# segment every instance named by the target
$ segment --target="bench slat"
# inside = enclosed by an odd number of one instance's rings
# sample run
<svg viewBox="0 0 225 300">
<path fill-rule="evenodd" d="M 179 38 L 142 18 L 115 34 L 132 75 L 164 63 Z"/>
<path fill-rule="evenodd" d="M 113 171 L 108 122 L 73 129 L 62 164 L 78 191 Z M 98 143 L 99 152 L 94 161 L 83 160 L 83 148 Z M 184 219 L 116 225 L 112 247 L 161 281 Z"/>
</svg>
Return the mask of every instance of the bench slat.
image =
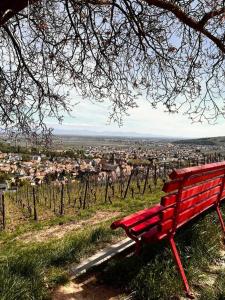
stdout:
<svg viewBox="0 0 225 300">
<path fill-rule="evenodd" d="M 155 216 L 150 219 L 143 222 L 135 226 L 131 229 L 131 233 L 136 234 L 134 235 L 138 235 L 145 231 L 149 230 L 149 228 L 153 226 L 154 225 L 155 225 L 161 221 L 160 218 L 160 216 Z"/>
<path fill-rule="evenodd" d="M 202 202 L 199 204 L 189 209 L 184 211 L 184 212 L 179 214 L 178 216 L 178 220 L 177 220 L 179 225 L 183 224 L 182 225 L 191 219 L 195 216 L 200 214 L 204 211 L 208 209 L 214 204 L 216 203 L 217 198 L 216 196 L 212 196 L 206 201 Z"/>
<path fill-rule="evenodd" d="M 137 234 L 136 235 L 148 230 L 151 226 L 163 221 L 167 220 L 172 218 L 174 214 L 174 208 L 167 208 L 169 209 L 162 210 L 159 214 L 158 216 L 152 217 L 149 219 L 133 227 L 132 226 L 131 233 Z"/>
<path fill-rule="evenodd" d="M 179 213 L 177 219 L 177 223 L 178 227 L 182 224 L 186 223 L 188 221 L 195 216 L 201 214 L 204 210 L 208 209 L 214 204 L 215 204 L 218 197 L 218 195 L 216 194 L 214 195 L 205 201 L 203 201 L 195 205 L 188 209 L 187 209 L 183 212 Z M 163 233 L 167 232 L 172 229 L 172 226 L 174 221 L 171 217 L 171 219 L 165 221 L 159 224 L 159 232 Z"/>
<path fill-rule="evenodd" d="M 197 166 L 180 169 L 174 169 L 172 173 L 168 176 L 172 179 L 174 179 L 183 178 L 183 177 L 188 175 L 189 176 L 194 175 L 200 173 L 216 170 L 220 169 L 221 168 L 225 169 L 225 162 L 215 162 L 217 163 L 207 164 L 208 165 Z"/>
<path fill-rule="evenodd" d="M 174 208 L 173 206 L 172 208 L 168 208 L 163 210 L 163 211 L 160 212 L 161 221 L 164 221 L 173 217 L 175 209 Z"/>
<path fill-rule="evenodd" d="M 159 225 L 159 232 L 162 233 L 160 234 L 165 233 L 172 229 L 173 221 L 173 219 L 168 219 L 170 220 L 167 220 L 163 222 L 160 224 Z"/>
<path fill-rule="evenodd" d="M 192 177 L 188 179 L 187 180 L 182 187 L 186 187 L 202 182 L 206 181 L 210 179 L 218 177 L 225 174 L 223 168 L 222 170 L 218 170 L 208 173 L 199 175 L 199 176 Z M 182 182 L 182 180 L 178 179 L 180 180 L 175 180 L 165 183 L 162 190 L 165 192 L 171 192 L 177 190 L 180 186 Z"/>
<path fill-rule="evenodd" d="M 207 191 L 196 196 L 194 196 L 190 198 L 187 200 L 182 201 L 180 205 L 179 212 L 184 211 L 200 202 L 203 202 L 208 200 L 211 196 L 215 196 L 216 199 L 218 199 L 219 194 L 221 187 L 219 186 L 217 187 L 216 187 Z"/>
<path fill-rule="evenodd" d="M 215 186 L 219 186 L 222 182 L 222 177 L 220 177 L 215 179 L 208 181 L 210 182 L 203 183 L 197 186 L 191 187 L 187 189 L 182 191 L 181 198 L 181 199 L 185 200 L 183 199 L 189 198 L 202 192 L 206 190 L 208 190 L 214 188 Z M 164 207 L 169 206 L 175 203 L 176 201 L 177 193 L 175 193 L 173 194 L 167 195 L 161 198 L 161 205 L 166 206 Z"/>
<path fill-rule="evenodd" d="M 192 197 L 197 196 L 202 193 L 206 191 L 209 191 L 215 188 L 221 188 L 221 186 L 223 178 L 219 177 L 220 178 L 217 178 L 205 183 L 203 183 L 200 185 L 192 187 L 182 191 L 182 197 L 181 195 L 182 200 L 188 199 Z"/>
<path fill-rule="evenodd" d="M 175 203 L 177 199 L 177 193 L 175 193 L 173 194 L 167 195 L 162 197 L 161 200 L 161 205 L 165 206 L 165 207 L 173 205 Z"/>
</svg>

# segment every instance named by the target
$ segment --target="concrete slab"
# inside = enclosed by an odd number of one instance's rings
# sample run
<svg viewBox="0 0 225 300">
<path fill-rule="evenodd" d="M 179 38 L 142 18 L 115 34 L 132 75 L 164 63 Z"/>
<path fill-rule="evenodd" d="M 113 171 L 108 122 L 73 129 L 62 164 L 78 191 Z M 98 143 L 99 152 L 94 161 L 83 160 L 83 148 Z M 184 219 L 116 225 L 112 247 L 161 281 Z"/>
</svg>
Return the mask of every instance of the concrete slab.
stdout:
<svg viewBox="0 0 225 300">
<path fill-rule="evenodd" d="M 102 250 L 101 250 L 92 256 L 86 259 L 76 266 L 70 269 L 70 271 L 72 279 L 88 271 L 89 269 L 99 265 L 106 261 L 110 259 L 114 256 L 117 255 L 122 252 L 131 247 L 135 244 L 135 242 L 129 238 L 127 238 L 123 240 Z"/>
</svg>

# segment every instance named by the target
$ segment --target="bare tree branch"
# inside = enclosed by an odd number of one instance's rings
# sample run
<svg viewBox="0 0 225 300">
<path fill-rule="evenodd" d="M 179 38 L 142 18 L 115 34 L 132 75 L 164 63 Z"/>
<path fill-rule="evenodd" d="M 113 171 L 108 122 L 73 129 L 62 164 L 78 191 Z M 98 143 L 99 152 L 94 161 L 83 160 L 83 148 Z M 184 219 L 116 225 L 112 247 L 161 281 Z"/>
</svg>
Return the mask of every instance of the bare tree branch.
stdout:
<svg viewBox="0 0 225 300">
<path fill-rule="evenodd" d="M 100 102 L 106 101 L 111 104 L 109 119 L 121 123 L 129 108 L 137 107 L 140 96 L 146 98 L 154 108 L 162 103 L 168 112 L 175 113 L 181 110 L 187 114 L 192 121 L 207 121 L 212 123 L 225 115 L 225 10 L 224 1 L 192 0 L 95 0 L 45 0 L 22 1 L 4 0 L 0 4 L 0 125 L 12 131 L 16 131 L 35 136 L 44 132 L 49 133 L 46 124 L 46 119 L 55 118 L 62 123 L 64 111 L 70 112 L 72 102 L 77 102 L 70 94 L 74 90 L 85 99 Z"/>
</svg>

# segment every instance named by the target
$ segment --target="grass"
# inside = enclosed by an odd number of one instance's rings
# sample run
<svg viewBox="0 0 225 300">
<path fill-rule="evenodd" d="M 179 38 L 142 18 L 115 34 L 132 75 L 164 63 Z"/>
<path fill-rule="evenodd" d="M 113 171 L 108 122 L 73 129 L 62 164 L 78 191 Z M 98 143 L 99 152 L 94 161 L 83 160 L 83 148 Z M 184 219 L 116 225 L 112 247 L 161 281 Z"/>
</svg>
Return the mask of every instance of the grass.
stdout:
<svg viewBox="0 0 225 300">
<path fill-rule="evenodd" d="M 201 294 L 199 298 L 199 300 L 209 300 L 207 299 L 214 300 L 224 300 L 225 298 L 225 271 L 223 270 L 221 271 L 220 271 L 217 277 L 213 286 L 212 287 L 204 288 L 201 289 Z"/>
<path fill-rule="evenodd" d="M 136 195 L 134 199 L 128 198 L 124 200 L 115 198 L 112 204 L 98 203 L 94 206 L 80 211 L 75 215 L 58 217 L 56 216 L 38 223 L 31 221 L 24 224 L 17 224 L 13 232 L 7 231 L 0 234 L 0 300 L 10 299 L 25 300 L 32 299 L 39 300 L 50 299 L 51 290 L 57 285 L 66 283 L 68 279 L 67 267 L 72 263 L 79 262 L 82 258 L 90 255 L 105 245 L 121 237 L 122 231 L 113 231 L 109 229 L 112 220 L 104 221 L 100 224 L 86 227 L 66 235 L 63 239 L 51 239 L 42 243 L 24 243 L 20 239 L 14 240 L 25 232 L 40 230 L 56 224 L 87 219 L 98 211 L 120 211 L 121 215 L 126 215 L 159 201 L 161 195 L 160 186 L 150 195 Z M 123 288 L 124 292 L 132 293 L 133 297 L 139 300 L 146 300 L 169 299 L 182 294 L 182 283 L 177 273 L 170 250 L 166 242 L 162 240 L 160 244 L 145 246 L 140 256 L 133 256 L 112 260 L 101 269 L 100 276 L 104 283 Z M 188 279 L 192 287 L 201 294 L 202 299 L 225 299 L 224 273 L 218 275 L 214 288 L 204 287 L 201 282 L 201 276 L 218 257 L 221 246 L 221 234 L 217 218 L 214 212 L 200 218 L 191 225 L 181 230 L 176 236 L 176 241 L 182 257 Z"/>
<path fill-rule="evenodd" d="M 0 272 L 0 299 L 33 299 L 37 300 L 42 299 L 47 299 L 49 288 L 53 288 L 57 284 L 63 283 L 68 280 L 68 276 L 65 270 L 65 267 L 72 262 L 79 262 L 81 258 L 92 253 L 98 248 L 107 243 L 112 242 L 113 237 L 118 236 L 119 233 L 113 232 L 109 229 L 109 224 L 106 224 L 94 229 L 90 228 L 68 235 L 62 240 L 53 240 L 40 244 L 35 243 L 27 245 L 20 243 L 8 243 L 2 247 L 1 251 Z"/>
<path fill-rule="evenodd" d="M 14 224 L 9 229 L 0 233 L 0 299 L 24 299 L 36 299 L 34 300 L 48 299 L 51 291 L 56 285 L 65 283 L 68 279 L 68 274 L 66 270 L 71 263 L 78 262 L 84 257 L 88 256 L 95 252 L 100 248 L 121 236 L 122 231 L 112 231 L 109 226 L 113 220 L 104 221 L 98 225 L 86 227 L 66 235 L 62 240 L 51 239 L 42 243 L 34 243 L 30 242 L 25 244 L 20 238 L 21 235 L 28 232 L 34 233 L 47 227 L 65 223 L 74 222 L 87 219 L 94 215 L 98 211 L 108 211 L 109 213 L 114 211 L 121 212 L 121 216 L 128 214 L 158 202 L 162 193 L 160 183 L 156 191 L 150 195 L 136 195 L 134 200 L 129 196 L 124 200 L 115 197 L 112 204 L 99 201 L 96 205 L 83 210 L 79 210 L 75 214 L 59 216 L 50 216 L 46 219 L 41 219 L 38 223 L 29 218 L 22 222 L 17 222 L 20 218 L 20 213 L 13 203 L 8 200 L 6 203 L 7 211 L 7 220 L 8 224 Z M 15 212 L 15 216 L 11 217 L 13 212 Z M 41 208 L 39 206 L 39 214 Z"/>
</svg>

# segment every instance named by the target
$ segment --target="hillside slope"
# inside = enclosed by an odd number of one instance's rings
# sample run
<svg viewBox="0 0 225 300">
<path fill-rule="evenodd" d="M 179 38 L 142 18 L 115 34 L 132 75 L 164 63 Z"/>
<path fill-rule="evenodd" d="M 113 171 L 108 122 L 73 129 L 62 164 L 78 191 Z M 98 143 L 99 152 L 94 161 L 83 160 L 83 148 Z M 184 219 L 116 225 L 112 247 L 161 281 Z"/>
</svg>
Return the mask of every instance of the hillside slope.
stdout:
<svg viewBox="0 0 225 300">
<path fill-rule="evenodd" d="M 173 143 L 178 144 L 185 144 L 202 145 L 220 146 L 225 146 L 225 136 L 220 136 L 218 137 L 200 138 L 196 139 L 192 139 L 178 140 L 173 142 Z"/>
</svg>

